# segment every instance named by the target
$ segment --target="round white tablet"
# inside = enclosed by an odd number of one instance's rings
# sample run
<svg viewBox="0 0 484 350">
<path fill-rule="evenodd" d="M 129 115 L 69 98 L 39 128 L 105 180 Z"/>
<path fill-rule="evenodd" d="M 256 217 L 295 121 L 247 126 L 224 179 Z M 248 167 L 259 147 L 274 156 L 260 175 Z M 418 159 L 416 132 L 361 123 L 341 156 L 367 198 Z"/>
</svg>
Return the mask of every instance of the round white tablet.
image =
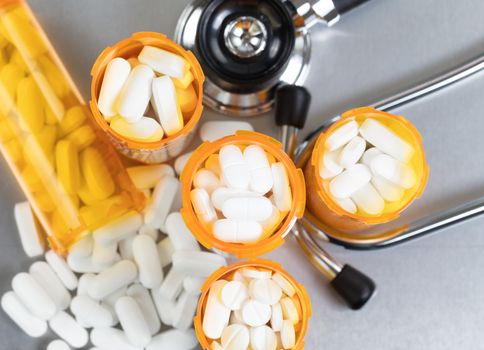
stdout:
<svg viewBox="0 0 484 350">
<path fill-rule="evenodd" d="M 246 286 L 242 282 L 238 281 L 232 281 L 227 283 L 222 290 L 221 295 L 221 299 L 225 306 L 231 310 L 239 310 L 242 306 L 244 302 L 248 299 L 248 291 Z"/>
</svg>

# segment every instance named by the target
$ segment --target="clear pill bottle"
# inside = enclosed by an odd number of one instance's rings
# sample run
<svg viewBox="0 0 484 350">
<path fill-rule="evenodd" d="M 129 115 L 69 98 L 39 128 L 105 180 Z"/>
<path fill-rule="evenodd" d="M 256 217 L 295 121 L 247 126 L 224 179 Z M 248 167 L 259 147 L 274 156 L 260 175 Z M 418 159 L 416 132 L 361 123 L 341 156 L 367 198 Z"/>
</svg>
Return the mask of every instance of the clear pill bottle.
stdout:
<svg viewBox="0 0 484 350">
<path fill-rule="evenodd" d="M 304 286 L 300 284 L 277 263 L 269 260 L 261 259 L 252 259 L 234 264 L 227 267 L 223 267 L 213 273 L 204 283 L 199 301 L 196 315 L 194 319 L 194 326 L 196 334 L 202 349 L 207 350 L 212 349 L 211 344 L 213 340 L 207 338 L 204 333 L 202 326 L 207 302 L 210 289 L 214 282 L 221 280 L 233 281 L 233 277 L 236 272 L 246 268 L 251 269 L 271 271 L 273 274 L 278 273 L 284 277 L 290 284 L 295 291 L 295 293 L 292 299 L 299 314 L 299 321 L 295 326 L 296 335 L 295 346 L 290 350 L 300 350 L 304 349 L 304 341 L 307 331 L 310 318 L 312 314 L 311 302 Z"/>
<path fill-rule="evenodd" d="M 351 238 L 353 233 L 355 238 L 365 230 L 375 225 L 389 222 L 397 218 L 413 201 L 421 196 L 426 186 L 429 172 L 424 153 L 421 136 L 417 130 L 408 120 L 403 117 L 380 111 L 370 107 L 363 107 L 350 110 L 344 113 L 340 119 L 325 131 L 321 133 L 310 149 L 300 161 L 299 165 L 304 168 L 304 172 L 307 189 L 307 204 L 305 216 L 320 229 L 327 232 L 336 237 L 343 233 Z M 376 120 L 388 128 L 413 148 L 414 152 L 407 164 L 415 171 L 416 181 L 414 186 L 405 190 L 403 197 L 399 200 L 394 202 L 386 202 L 383 212 L 378 215 L 370 215 L 359 210 L 355 213 L 351 213 L 345 210 L 336 203 L 329 190 L 330 180 L 323 180 L 320 174 L 321 160 L 327 150 L 325 146 L 327 140 L 338 128 L 354 119 L 360 127 L 363 122 L 370 118 Z"/>
<path fill-rule="evenodd" d="M 74 242 L 91 230 L 131 210 L 141 210 L 144 205 L 144 196 L 134 187 L 116 152 L 103 133 L 99 131 L 93 122 L 89 109 L 26 2 L 21 0 L 0 1 L 0 149 L 30 203 L 34 213 L 44 230 L 51 247 L 59 253 L 65 253 Z"/>
<path fill-rule="evenodd" d="M 241 258 L 256 257 L 273 250 L 282 245 L 286 236 L 291 230 L 297 219 L 303 216 L 306 197 L 304 179 L 301 169 L 296 168 L 293 162 L 282 149 L 281 143 L 271 137 L 256 132 L 246 131 L 237 131 L 235 135 L 225 137 L 212 142 L 205 142 L 194 151 L 187 163 L 180 177 L 182 185 L 182 206 L 181 213 L 187 226 L 199 242 L 207 249 L 214 248 Z M 257 145 L 264 149 L 271 163 L 280 162 L 284 165 L 292 193 L 292 205 L 282 221 L 269 232 L 265 232 L 258 241 L 247 243 L 228 243 L 215 238 L 210 228 L 202 223 L 197 216 L 190 200 L 190 193 L 193 188 L 194 177 L 197 171 L 206 166 L 207 160 L 218 153 L 222 147 L 227 145 L 235 145 L 241 148 L 251 145 Z"/>
<path fill-rule="evenodd" d="M 194 55 L 162 34 L 153 32 L 139 32 L 105 49 L 99 56 L 92 67 L 91 100 L 90 106 L 95 121 L 106 134 L 119 152 L 128 157 L 144 163 L 161 163 L 180 154 L 191 141 L 202 113 L 203 107 L 202 103 L 204 75 L 200 65 Z M 109 125 L 99 110 L 97 104 L 100 91 L 106 68 L 110 61 L 118 56 L 127 59 L 137 57 L 144 46 L 154 46 L 174 53 L 182 57 L 189 62 L 191 72 L 194 77 L 192 84 L 197 96 L 197 103 L 195 109 L 191 112 L 183 114 L 184 126 L 179 132 L 154 142 L 143 142 L 131 140 L 115 132 Z"/>
</svg>

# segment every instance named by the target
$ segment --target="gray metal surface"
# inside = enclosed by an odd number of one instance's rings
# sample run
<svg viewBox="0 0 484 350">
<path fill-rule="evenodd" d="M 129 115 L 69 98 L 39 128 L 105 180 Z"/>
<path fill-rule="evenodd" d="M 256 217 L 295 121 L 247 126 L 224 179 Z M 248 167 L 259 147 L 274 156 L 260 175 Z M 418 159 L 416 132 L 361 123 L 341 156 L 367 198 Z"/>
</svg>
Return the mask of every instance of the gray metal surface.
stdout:
<svg viewBox="0 0 484 350">
<path fill-rule="evenodd" d="M 313 314 L 307 339 L 307 349 L 349 350 L 358 349 L 484 349 L 484 238 L 483 231 L 484 217 L 445 230 L 438 235 L 386 250 L 366 252 L 347 251 L 336 246 L 328 246 L 331 253 L 371 275 L 379 286 L 379 293 L 363 310 L 356 312 L 347 309 L 328 288 L 326 279 L 308 262 L 294 240 L 267 256 L 278 261 L 305 285 L 313 302 Z M 484 3 L 479 0 L 454 1 L 446 0 L 375 0 L 351 13 L 331 29 L 313 28 L 313 48 L 311 70 L 306 84 L 313 96 L 308 125 L 302 136 L 323 120 L 350 107 L 355 107 L 400 90 L 482 52 L 484 45 Z M 410 208 L 402 220 L 414 219 L 484 194 L 484 98 L 484 74 L 480 73 L 469 80 L 399 110 L 418 127 L 423 136 L 431 172 L 428 187 L 423 197 Z M 91 63 L 103 48 L 135 31 L 152 30 L 171 34 L 186 1 L 131 0 L 29 0 L 34 11 L 86 99 L 89 93 Z M 13 204 L 23 198 L 3 160 L 0 165 L 3 182 L 0 188 L 0 293 L 10 289 L 10 280 L 15 273 L 27 269 L 31 262 L 21 250 L 13 218 Z M 0 349 L 44 349 L 49 339 L 33 340 L 24 335 L 0 313 Z M 258 117 L 251 120 L 257 130 L 277 136 L 271 117 Z M 205 119 L 222 119 L 220 115 L 207 110 Z"/>
</svg>

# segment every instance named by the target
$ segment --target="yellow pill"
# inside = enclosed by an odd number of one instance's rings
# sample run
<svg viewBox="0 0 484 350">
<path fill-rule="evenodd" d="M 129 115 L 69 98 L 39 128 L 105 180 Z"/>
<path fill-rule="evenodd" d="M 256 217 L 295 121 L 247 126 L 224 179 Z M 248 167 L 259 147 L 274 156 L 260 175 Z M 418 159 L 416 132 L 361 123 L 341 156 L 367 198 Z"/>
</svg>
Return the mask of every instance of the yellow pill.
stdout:
<svg viewBox="0 0 484 350">
<path fill-rule="evenodd" d="M 22 164 L 23 158 L 22 146 L 20 143 L 17 139 L 12 139 L 4 144 L 5 151 L 7 155 L 8 158 L 14 163 L 18 165 Z"/>
<path fill-rule="evenodd" d="M 43 186 L 42 181 L 39 175 L 34 167 L 30 164 L 26 164 L 26 165 L 22 171 L 21 175 L 23 180 L 25 184 L 31 192 L 37 192 L 41 190 L 42 190 Z"/>
<path fill-rule="evenodd" d="M 57 143 L 55 151 L 56 163 L 57 176 L 65 191 L 70 194 L 76 193 L 79 189 L 81 182 L 81 177 L 80 173 L 78 151 L 75 145 L 70 141 L 66 140 L 62 140 Z"/>
<path fill-rule="evenodd" d="M 220 164 L 219 159 L 219 155 L 217 154 L 213 154 L 209 156 L 205 162 L 205 168 L 212 171 L 214 173 L 218 176 L 222 175 L 221 174 Z"/>
<path fill-rule="evenodd" d="M 69 87 L 64 75 L 60 70 L 56 64 L 47 56 L 44 55 L 38 58 L 38 60 L 40 67 L 47 79 L 55 93 L 58 97 L 62 98 L 66 96 L 69 91 Z"/>
<path fill-rule="evenodd" d="M 20 130 L 16 123 L 9 118 L 8 117 L 0 121 L 0 142 L 3 143 L 10 140 L 16 136 L 20 135 Z"/>
<path fill-rule="evenodd" d="M 187 71 L 184 76 L 180 79 L 176 78 L 172 78 L 174 84 L 177 89 L 187 89 L 189 85 L 193 82 L 194 78 L 193 74 L 192 74 L 191 70 L 187 70 Z"/>
<path fill-rule="evenodd" d="M 51 222 L 52 230 L 53 230 L 56 237 L 63 236 L 67 235 L 69 232 L 69 228 L 63 216 L 59 211 L 63 209 L 59 207 L 58 207 L 56 211 L 54 211 L 52 215 Z"/>
<path fill-rule="evenodd" d="M 119 211 L 125 205 L 126 201 L 126 197 L 121 195 L 116 195 L 92 205 L 80 207 L 79 213 L 82 219 L 88 228 L 92 228 L 97 227 L 112 219 Z"/>
<path fill-rule="evenodd" d="M 86 113 L 83 108 L 84 107 L 79 106 L 75 106 L 67 110 L 59 126 L 61 135 L 66 135 L 78 128 L 85 122 L 86 118 Z"/>
<path fill-rule="evenodd" d="M 44 107 L 45 119 L 45 123 L 49 125 L 54 125 L 58 123 L 59 121 L 57 118 L 55 114 L 52 110 L 48 105 L 45 105 Z"/>
<path fill-rule="evenodd" d="M 20 125 L 22 129 L 34 133 L 40 131 L 44 125 L 45 119 L 43 104 L 43 97 L 35 81 L 32 77 L 25 77 L 18 83 L 17 92 L 17 108 L 20 120 Z"/>
<path fill-rule="evenodd" d="M 195 108 L 197 104 L 197 96 L 194 88 L 192 84 L 186 89 L 182 89 L 176 88 L 177 103 L 179 104 L 180 108 L 183 113 L 187 113 L 193 111 Z"/>
<path fill-rule="evenodd" d="M 106 163 L 100 153 L 94 147 L 87 147 L 81 154 L 81 168 L 84 181 L 89 191 L 95 198 L 104 199 L 112 195 L 115 190 L 115 185 Z"/>
<path fill-rule="evenodd" d="M 25 74 L 26 73 L 30 71 L 29 70 L 27 64 L 26 64 L 24 59 L 21 56 L 18 50 L 14 50 L 11 55 L 10 58 L 9 63 L 13 64 L 17 66 L 23 70 Z"/>
<path fill-rule="evenodd" d="M 48 193 L 44 191 L 40 191 L 40 192 L 34 194 L 35 201 L 37 205 L 42 212 L 50 213 L 50 212 L 54 211 L 55 207 L 55 205 L 52 199 Z"/>
<path fill-rule="evenodd" d="M 0 64 L 2 67 L 8 63 L 8 58 L 6 50 L 4 48 L 0 48 Z"/>
<path fill-rule="evenodd" d="M 56 125 L 46 125 L 37 133 L 34 136 L 39 146 L 46 154 L 50 154 L 54 152 L 54 146 L 56 142 L 58 134 Z"/>
<path fill-rule="evenodd" d="M 79 150 L 81 150 L 87 147 L 92 144 L 95 140 L 96 139 L 96 135 L 93 129 L 88 125 L 84 125 L 70 133 L 67 137 L 67 139 L 71 141 L 76 145 Z"/>
<path fill-rule="evenodd" d="M 15 99 L 18 84 L 24 77 L 24 72 L 21 68 L 16 65 L 10 63 L 3 66 L 0 72 L 0 82 L 3 87 L 12 99 Z M 0 102 L 5 103 L 4 100 Z M 3 95 L 2 98 L 3 100 Z"/>
<path fill-rule="evenodd" d="M 89 190 L 85 184 L 83 184 L 77 194 L 82 202 L 86 205 L 89 206 L 99 202 L 100 200 L 92 195 L 89 191 Z"/>
</svg>

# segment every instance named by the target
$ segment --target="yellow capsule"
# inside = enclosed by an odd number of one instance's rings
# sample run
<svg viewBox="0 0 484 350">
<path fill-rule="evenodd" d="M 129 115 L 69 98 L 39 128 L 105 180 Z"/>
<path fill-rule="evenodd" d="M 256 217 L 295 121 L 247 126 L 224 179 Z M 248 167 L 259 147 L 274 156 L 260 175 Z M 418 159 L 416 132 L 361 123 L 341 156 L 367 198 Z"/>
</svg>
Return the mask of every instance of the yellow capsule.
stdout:
<svg viewBox="0 0 484 350">
<path fill-rule="evenodd" d="M 219 159 L 219 155 L 217 154 L 213 154 L 209 156 L 205 162 L 205 168 L 212 171 L 214 173 L 218 176 L 222 175 L 221 174 L 220 164 Z"/>
<path fill-rule="evenodd" d="M 66 96 L 69 91 L 69 87 L 63 74 L 57 66 L 47 55 L 44 55 L 40 57 L 39 56 L 38 61 L 39 65 L 55 93 L 58 97 L 62 98 Z"/>
<path fill-rule="evenodd" d="M 2 66 L 2 67 L 8 63 L 8 58 L 6 50 L 4 48 L 0 48 L 0 66 Z"/>
<path fill-rule="evenodd" d="M 25 77 L 18 83 L 17 92 L 17 108 L 20 120 L 20 125 L 24 130 L 35 133 L 41 130 L 44 125 L 45 119 L 43 104 L 43 97 L 35 81 L 32 77 Z"/>
<path fill-rule="evenodd" d="M 192 74 L 191 70 L 187 70 L 185 74 L 181 79 L 175 78 L 172 79 L 174 84 L 177 89 L 187 89 L 189 85 L 193 82 L 194 78 L 193 74 Z"/>
<path fill-rule="evenodd" d="M 3 143 L 10 140 L 16 136 L 20 135 L 20 130 L 16 123 L 9 118 L 8 117 L 0 121 L 0 142 Z"/>
<path fill-rule="evenodd" d="M 43 212 L 49 213 L 55 210 L 55 205 L 52 199 L 47 192 L 43 191 L 34 194 L 35 201 L 40 210 Z"/>
<path fill-rule="evenodd" d="M 194 88 L 192 84 L 186 89 L 182 89 L 176 88 L 177 103 L 179 104 L 180 108 L 183 113 L 187 113 L 193 111 L 195 108 L 197 104 L 197 96 Z"/>
<path fill-rule="evenodd" d="M 67 196 L 69 201 L 70 201 L 74 208 L 78 209 L 80 204 L 80 200 L 77 194 L 68 194 Z"/>
<path fill-rule="evenodd" d="M 127 198 L 122 195 L 117 195 L 101 201 L 92 205 L 84 206 L 80 208 L 79 213 L 82 219 L 87 226 L 87 227 L 91 229 L 99 226 L 111 219 L 118 213 L 119 216 L 121 208 L 126 207 L 126 202 Z"/>
<path fill-rule="evenodd" d="M 80 159 L 83 178 L 86 185 L 89 191 L 95 198 L 104 199 L 112 195 L 115 190 L 115 185 L 106 163 L 100 153 L 94 147 L 87 147 L 81 154 Z"/>
<path fill-rule="evenodd" d="M 100 200 L 92 195 L 89 191 L 89 190 L 85 184 L 83 184 L 77 194 L 82 202 L 86 205 L 89 206 L 99 202 Z"/>
<path fill-rule="evenodd" d="M 14 50 L 11 55 L 10 58 L 9 63 L 13 64 L 17 66 L 24 71 L 25 74 L 29 72 L 29 69 L 25 61 L 21 56 L 18 50 Z"/>
<path fill-rule="evenodd" d="M 24 72 L 21 68 L 16 65 L 10 63 L 3 66 L 0 72 L 0 83 L 12 99 L 15 99 L 18 85 L 20 81 L 24 78 Z M 2 105 L 8 101 L 0 101 Z M 4 99 L 3 95 L 1 99 Z"/>
<path fill-rule="evenodd" d="M 78 151 L 75 145 L 70 141 L 66 140 L 62 140 L 57 143 L 55 152 L 56 160 L 56 167 L 58 179 L 63 186 L 65 191 L 70 194 L 73 194 L 77 192 L 81 183 L 81 177 L 80 173 Z"/>
<path fill-rule="evenodd" d="M 43 186 L 42 181 L 39 175 L 34 167 L 30 164 L 26 164 L 26 165 L 22 171 L 21 175 L 23 180 L 25 184 L 31 192 L 37 192 L 41 190 L 42 190 Z"/>
<path fill-rule="evenodd" d="M 43 151 L 47 154 L 55 153 L 54 152 L 54 146 L 56 142 L 57 138 L 57 127 L 54 125 L 46 125 L 34 136 L 39 145 Z"/>
<path fill-rule="evenodd" d="M 59 236 L 63 236 L 69 233 L 69 228 L 63 216 L 60 212 L 62 209 L 59 205 L 56 209 L 56 211 L 53 212 L 51 222 L 52 229 L 57 237 Z"/>
<path fill-rule="evenodd" d="M 46 124 L 50 125 L 54 125 L 58 123 L 59 121 L 54 113 L 51 108 L 47 105 L 44 106 L 45 120 Z"/>
<path fill-rule="evenodd" d="M 4 144 L 4 148 L 8 158 L 14 163 L 18 166 L 23 163 L 23 157 L 22 146 L 18 140 L 16 139 L 12 139 Z"/>
<path fill-rule="evenodd" d="M 87 147 L 92 144 L 95 140 L 96 139 L 96 135 L 93 129 L 88 125 L 84 125 L 70 133 L 67 137 L 67 139 L 71 141 L 76 145 L 79 150 L 81 150 Z"/>
<path fill-rule="evenodd" d="M 59 125 L 60 129 L 60 135 L 66 135 L 80 127 L 84 123 L 86 119 L 86 114 L 82 106 L 75 106 L 67 110 L 62 120 Z"/>
</svg>

